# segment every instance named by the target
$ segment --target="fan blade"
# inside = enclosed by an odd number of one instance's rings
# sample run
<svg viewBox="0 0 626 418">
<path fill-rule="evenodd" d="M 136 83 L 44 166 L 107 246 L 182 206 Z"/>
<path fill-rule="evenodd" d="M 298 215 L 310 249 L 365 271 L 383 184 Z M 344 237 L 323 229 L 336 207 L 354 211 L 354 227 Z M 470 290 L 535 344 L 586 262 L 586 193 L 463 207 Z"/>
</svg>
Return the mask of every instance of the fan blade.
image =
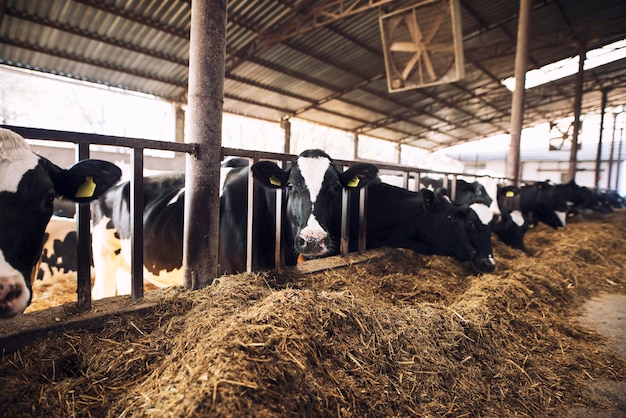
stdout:
<svg viewBox="0 0 626 418">
<path fill-rule="evenodd" d="M 406 81 L 413 71 L 416 65 L 420 60 L 421 51 L 419 51 L 414 54 L 406 65 L 402 73 L 402 79 Z"/>
<path fill-rule="evenodd" d="M 441 26 L 445 17 L 448 15 L 448 9 L 444 6 L 439 12 L 435 20 L 432 24 L 431 28 L 424 40 L 424 44 L 429 44 L 432 40 Z"/>
<path fill-rule="evenodd" d="M 412 14 L 407 15 L 405 19 L 407 27 L 409 30 L 412 39 L 415 43 L 417 45 L 421 44 L 423 40 L 422 34 L 418 24 L 417 25 L 417 20 L 414 9 Z"/>
<path fill-rule="evenodd" d="M 424 51 L 422 55 L 423 60 L 428 74 L 433 82 L 434 82 L 437 78 L 431 61 L 427 51 Z"/>
<path fill-rule="evenodd" d="M 390 51 L 399 52 L 415 52 L 417 51 L 417 47 L 415 43 L 411 42 L 395 42 L 390 45 L 389 49 Z"/>
</svg>

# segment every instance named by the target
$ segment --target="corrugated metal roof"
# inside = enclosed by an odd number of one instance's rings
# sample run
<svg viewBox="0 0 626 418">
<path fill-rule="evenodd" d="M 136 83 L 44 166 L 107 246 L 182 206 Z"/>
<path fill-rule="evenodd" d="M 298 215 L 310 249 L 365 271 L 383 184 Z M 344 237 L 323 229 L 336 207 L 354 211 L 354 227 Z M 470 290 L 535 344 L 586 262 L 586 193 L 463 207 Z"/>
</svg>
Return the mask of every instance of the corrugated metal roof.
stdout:
<svg viewBox="0 0 626 418">
<path fill-rule="evenodd" d="M 225 95 L 224 110 L 276 122 L 282 118 L 297 117 L 360 134 L 432 150 L 508 131 L 510 123 L 511 93 L 498 82 L 513 75 L 519 3 L 507 1 L 460 0 L 466 76 L 457 82 L 392 94 L 388 92 L 379 22 L 380 15 L 408 7 L 417 1 L 349 0 L 324 0 L 301 2 L 294 0 L 231 0 L 228 5 Z M 188 75 L 190 15 L 190 1 L 178 0 L 3 0 L 0 6 L 0 63 L 42 71 L 152 94 L 174 101 L 185 101 Z M 529 60 L 529 70 L 577 54 L 580 41 L 586 41 L 589 49 L 625 38 L 626 4 L 621 0 L 599 0 L 592 2 L 572 0 L 541 0 L 533 4 Z M 573 113 L 574 76 L 527 91 L 525 125 L 550 121 Z M 609 104 L 623 104 L 626 97 L 626 59 L 586 72 L 584 111 L 599 109 L 601 88 L 610 88 Z M 315 13 L 321 10 L 333 12 L 341 18 L 334 20 Z M 345 13 L 351 8 L 359 13 Z"/>
</svg>

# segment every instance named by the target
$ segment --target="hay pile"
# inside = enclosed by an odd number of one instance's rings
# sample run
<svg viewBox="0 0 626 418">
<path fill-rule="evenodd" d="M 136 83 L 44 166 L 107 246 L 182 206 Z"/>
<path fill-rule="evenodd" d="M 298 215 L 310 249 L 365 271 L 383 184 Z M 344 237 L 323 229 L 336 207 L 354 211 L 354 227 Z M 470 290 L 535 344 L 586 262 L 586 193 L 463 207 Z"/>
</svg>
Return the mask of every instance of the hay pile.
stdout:
<svg viewBox="0 0 626 418">
<path fill-rule="evenodd" d="M 620 379 L 626 376 L 626 362 L 605 347 L 605 339 L 582 326 L 574 319 L 586 299 L 603 291 L 626 292 L 626 212 L 604 216 L 586 216 L 558 232 L 541 226 L 526 237 L 532 257 L 495 242 L 496 272 L 476 276 L 469 268 L 444 257 L 417 255 L 405 250 L 391 250 L 382 258 L 362 264 L 309 275 L 278 273 L 222 277 L 214 286 L 195 292 L 172 289 L 149 292 L 161 302 L 150 314 L 109 318 L 101 332 L 73 331 L 37 342 L 3 359 L 0 365 L 0 402 L 7 416 L 253 416 L 257 417 L 302 416 L 370 417 L 395 416 L 570 416 L 573 407 L 595 404 L 586 385 L 596 378 Z"/>
</svg>

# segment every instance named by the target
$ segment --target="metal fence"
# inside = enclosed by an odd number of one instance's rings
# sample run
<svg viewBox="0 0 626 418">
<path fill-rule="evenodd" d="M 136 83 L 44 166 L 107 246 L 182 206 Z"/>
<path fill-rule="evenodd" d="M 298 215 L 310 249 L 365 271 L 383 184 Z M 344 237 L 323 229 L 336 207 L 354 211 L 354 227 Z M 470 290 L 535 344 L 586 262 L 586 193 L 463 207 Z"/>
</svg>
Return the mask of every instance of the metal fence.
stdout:
<svg viewBox="0 0 626 418">
<path fill-rule="evenodd" d="M 90 145 L 99 145 L 129 148 L 131 158 L 131 184 L 130 203 L 132 261 L 131 265 L 132 291 L 133 300 L 143 298 L 143 212 L 144 208 L 143 193 L 136 193 L 143 189 L 144 149 L 163 150 L 193 155 L 197 152 L 194 144 L 172 142 L 54 130 L 2 125 L 29 139 L 47 140 L 74 143 L 75 149 L 76 161 L 90 158 Z M 78 309 L 91 309 L 91 258 L 90 209 L 89 205 L 78 205 L 76 216 L 78 245 L 77 246 L 77 279 Z M 421 188 L 421 180 L 425 176 L 433 176 L 441 179 L 443 187 L 448 188 L 453 199 L 456 193 L 456 185 L 458 177 L 471 178 L 484 177 L 473 174 L 428 170 L 393 164 L 374 162 L 382 173 L 400 176 L 404 188 L 415 191 Z M 226 156 L 240 157 L 249 159 L 251 165 L 260 160 L 269 160 L 280 162 L 285 168 L 296 156 L 287 154 L 226 148 L 222 148 L 222 158 Z M 253 203 L 248 205 L 247 236 L 247 271 L 255 271 L 252 243 L 254 204 L 251 170 L 248 170 L 248 201 Z M 340 255 L 349 254 L 349 205 L 357 202 L 350 202 L 350 193 L 344 190 L 342 197 L 342 223 L 340 245 Z M 279 190 L 276 194 L 276 235 L 275 262 L 276 266 L 284 266 L 284 250 L 281 246 L 281 221 L 283 214 L 283 193 Z M 358 252 L 363 253 L 366 248 L 366 211 L 367 187 L 359 192 L 359 221 Z M 356 161 L 333 160 L 337 166 L 348 167 Z M 506 178 L 498 178 L 498 182 L 505 182 Z"/>
</svg>

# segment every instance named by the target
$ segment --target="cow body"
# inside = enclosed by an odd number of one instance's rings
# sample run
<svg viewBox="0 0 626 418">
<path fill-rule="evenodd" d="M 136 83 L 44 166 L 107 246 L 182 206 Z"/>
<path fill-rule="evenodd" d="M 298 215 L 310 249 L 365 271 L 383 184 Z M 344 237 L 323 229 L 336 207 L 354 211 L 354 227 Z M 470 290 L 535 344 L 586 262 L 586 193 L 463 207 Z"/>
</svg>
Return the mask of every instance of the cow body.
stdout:
<svg viewBox="0 0 626 418">
<path fill-rule="evenodd" d="M 534 221 L 541 222 L 555 229 L 566 226 L 566 221 L 568 209 L 567 203 L 558 188 L 547 182 L 537 182 L 533 184 L 522 186 L 521 189 L 520 208 L 524 216 Z"/>
<path fill-rule="evenodd" d="M 145 177 L 143 190 L 144 196 L 144 280 L 159 287 L 182 284 L 182 245 L 184 205 L 184 190 L 185 178 L 183 172 Z M 130 268 L 131 260 L 130 182 L 126 181 L 112 188 L 92 204 L 92 242 L 94 267 L 96 279 L 91 293 L 95 299 L 122 294 L 129 294 L 131 290 Z"/>
<path fill-rule="evenodd" d="M 425 189 L 415 192 L 384 183 L 379 183 L 368 186 L 367 207 L 367 239 L 366 247 L 370 249 L 384 247 L 406 248 L 425 255 L 439 255 L 450 256 L 463 262 L 471 260 L 473 252 L 462 222 L 458 218 L 454 207 L 447 198 Z M 350 239 L 352 250 L 356 250 L 356 243 L 358 236 L 356 204 L 352 205 L 351 230 Z"/>
<path fill-rule="evenodd" d="M 6 318 L 23 312 L 32 299 L 32 280 L 37 274 L 37 264 L 41 254 L 43 240 L 46 227 L 52 215 L 54 198 L 60 196 L 75 202 L 83 203 L 95 199 L 113 184 L 121 178 L 121 170 L 112 163 L 96 160 L 84 160 L 65 171 L 48 160 L 33 153 L 25 140 L 16 133 L 0 127 L 0 318 Z"/>
</svg>

